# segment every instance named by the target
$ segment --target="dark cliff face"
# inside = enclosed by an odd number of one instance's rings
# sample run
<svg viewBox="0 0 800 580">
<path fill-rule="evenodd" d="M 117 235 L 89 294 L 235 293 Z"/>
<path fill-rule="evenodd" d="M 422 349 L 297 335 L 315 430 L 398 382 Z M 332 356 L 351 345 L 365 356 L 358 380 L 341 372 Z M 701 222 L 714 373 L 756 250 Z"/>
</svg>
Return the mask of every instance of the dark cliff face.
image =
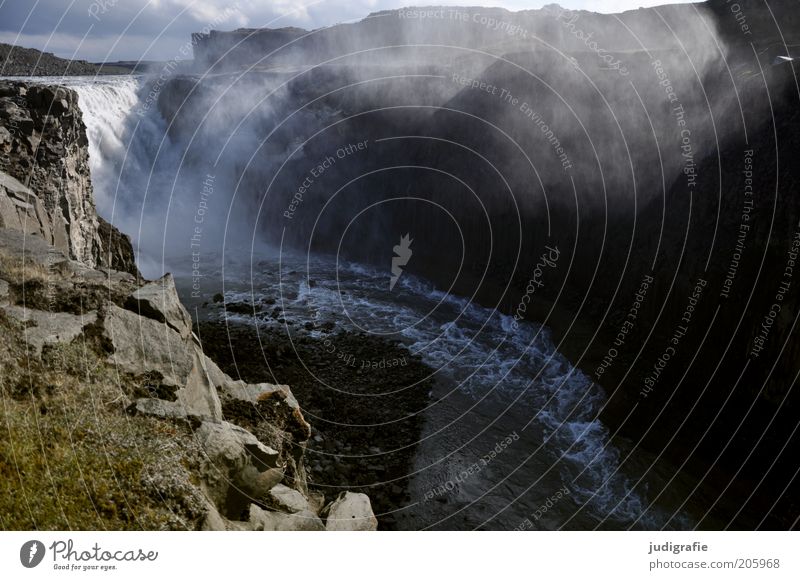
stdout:
<svg viewBox="0 0 800 580">
<path fill-rule="evenodd" d="M 734 3 L 724 0 L 712 0 L 707 2 L 660 6 L 655 9 L 641 9 L 625 12 L 620 15 L 609 15 L 580 10 L 564 11 L 555 3 L 541 9 L 513 12 L 499 8 L 444 6 L 415 7 L 375 12 L 359 22 L 338 25 L 311 31 L 298 28 L 262 29 L 240 29 L 228 32 L 218 31 L 193 34 L 194 57 L 200 70 L 235 70 L 243 67 L 272 68 L 277 66 L 334 63 L 374 64 L 378 60 L 395 57 L 408 45 L 459 46 L 498 55 L 541 48 L 545 44 L 567 52 L 586 50 L 586 43 L 593 41 L 609 52 L 640 50 L 639 40 L 643 40 L 651 51 L 675 47 L 675 32 L 681 30 L 687 21 L 705 19 L 717 29 L 721 41 L 739 41 L 745 37 L 764 45 L 792 43 L 780 34 L 774 23 L 779 23 L 783 31 L 796 31 L 800 25 L 800 16 L 792 0 L 771 1 L 769 11 L 760 0 L 744 0 Z M 436 55 L 427 58 L 446 63 L 451 56 L 440 50 Z M 593 34 L 589 40 L 575 34 L 576 27 Z M 645 30 L 646 35 L 638 39 L 628 31 Z M 573 26 L 553 26 L 555 21 Z M 386 47 L 393 47 L 392 54 L 387 54 Z"/>
<path fill-rule="evenodd" d="M 395 12 L 310 35 L 298 30 L 220 33 L 198 43 L 198 59 L 224 70 L 259 63 L 250 73 L 172 80 L 158 101 L 176 139 L 191 136 L 214 156 L 233 127 L 246 126 L 251 146 L 244 155 L 229 150 L 240 178 L 237 203 L 250 203 L 256 227 L 266 240 L 380 264 L 401 235 L 412 234 L 416 254 L 406 270 L 510 314 L 542 322 L 552 328 L 558 348 L 610 394 L 601 418 L 616 432 L 755 505 L 763 488 L 786 490 L 797 467 L 797 327 L 800 209 L 796 197 L 800 92 L 796 61 L 782 59 L 800 34 L 796 4 L 746 2 L 734 13 L 729 3 L 719 1 L 624 13 L 618 18 L 579 12 L 577 20 L 537 11 L 517 13 L 483 10 L 484 16 L 519 26 L 563 50 L 563 54 L 519 33 L 475 31 L 442 18 L 401 17 Z M 284 65 L 315 65 L 350 51 L 407 43 L 437 45 L 386 51 L 306 69 Z M 587 44 L 577 44 L 573 28 L 593 33 L 598 45 L 613 54 L 614 67 Z M 765 525 L 790 526 L 799 508 L 785 498 L 775 512 L 783 515 Z M 218 57 L 238 43 L 229 60 Z M 739 518 L 734 525 L 757 525 Z"/>
<path fill-rule="evenodd" d="M 43 234 L 48 242 L 74 259 L 93 267 L 107 267 L 139 275 L 129 238 L 98 218 L 95 207 L 88 161 L 88 143 L 76 92 L 68 89 L 15 82 L 1 82 L 0 87 L 0 170 L 18 180 L 40 199 L 47 214 L 47 227 Z"/>
</svg>

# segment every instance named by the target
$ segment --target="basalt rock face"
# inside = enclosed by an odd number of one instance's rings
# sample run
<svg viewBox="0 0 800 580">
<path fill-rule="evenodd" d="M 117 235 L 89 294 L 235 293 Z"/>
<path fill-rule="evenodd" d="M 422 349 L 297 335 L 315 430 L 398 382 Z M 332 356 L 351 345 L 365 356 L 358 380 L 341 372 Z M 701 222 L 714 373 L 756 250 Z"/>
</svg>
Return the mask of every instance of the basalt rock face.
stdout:
<svg viewBox="0 0 800 580">
<path fill-rule="evenodd" d="M 27 187 L 40 201 L 47 216 L 41 231 L 47 242 L 74 259 L 92 267 L 106 267 L 138 274 L 129 238 L 98 218 L 95 208 L 88 159 L 87 139 L 76 92 L 69 89 L 16 82 L 0 82 L 0 171 L 13 177 Z"/>
</svg>

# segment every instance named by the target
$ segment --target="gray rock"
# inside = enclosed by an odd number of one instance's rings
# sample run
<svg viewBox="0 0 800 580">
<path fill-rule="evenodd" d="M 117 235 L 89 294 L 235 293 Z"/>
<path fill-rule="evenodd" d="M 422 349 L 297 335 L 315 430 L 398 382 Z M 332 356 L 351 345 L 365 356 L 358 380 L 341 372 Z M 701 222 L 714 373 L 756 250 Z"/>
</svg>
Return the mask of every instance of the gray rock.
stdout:
<svg viewBox="0 0 800 580">
<path fill-rule="evenodd" d="M 282 481 L 284 476 L 284 471 L 279 468 L 270 468 L 265 471 L 261 471 L 253 465 L 248 465 L 240 472 L 238 482 L 243 492 L 257 501 L 264 501 L 269 495 L 270 490 Z"/>
<path fill-rule="evenodd" d="M 16 179 L 5 173 L 0 172 L 0 227 L 22 232 L 40 237 L 47 242 L 51 242 L 51 227 L 49 218 L 40 199 L 35 194 Z"/>
<path fill-rule="evenodd" d="M 207 512 L 200 527 L 200 531 L 227 531 L 228 527 L 226 520 L 219 513 L 215 506 L 209 503 Z"/>
<path fill-rule="evenodd" d="M 210 380 L 216 387 L 220 387 L 233 380 L 232 378 L 221 370 L 216 363 L 208 357 L 204 355 L 204 364 Z M 197 338 L 194 334 L 193 338 Z M 199 346 L 199 339 L 197 343 Z"/>
<path fill-rule="evenodd" d="M 4 228 L 0 228 L 0 247 L 5 255 L 14 260 L 24 259 L 28 262 L 46 267 L 51 264 L 61 261 L 67 260 L 66 255 L 54 248 L 39 236 L 27 235 L 21 231 Z"/>
<path fill-rule="evenodd" d="M 183 419 L 187 419 L 189 416 L 184 407 L 176 402 L 150 398 L 141 398 L 134 401 L 134 408 L 137 413 L 162 418 Z"/>
<path fill-rule="evenodd" d="M 313 512 L 305 511 L 292 514 L 287 514 L 276 512 L 272 512 L 264 510 L 255 505 L 251 505 L 249 522 L 252 530 L 257 531 L 324 531 L 325 527 L 320 519 Z"/>
<path fill-rule="evenodd" d="M 267 499 L 269 506 L 277 510 L 289 513 L 295 513 L 309 511 L 309 503 L 305 497 L 299 492 L 282 484 L 275 485 L 268 493 Z"/>
<path fill-rule="evenodd" d="M 346 491 L 341 493 L 336 500 L 326 507 L 323 513 L 326 517 L 326 530 L 331 531 L 377 531 L 377 521 L 372 510 L 370 501 L 367 495 L 360 493 L 354 493 Z"/>
<path fill-rule="evenodd" d="M 47 344 L 52 344 L 70 342 L 81 334 L 85 326 L 94 323 L 97 319 L 97 313 L 93 310 L 81 316 L 66 313 L 35 310 L 18 306 L 7 306 L 3 308 L 7 315 L 27 324 L 24 333 L 26 343 L 31 346 L 37 355 L 41 353 L 43 346 Z"/>
<path fill-rule="evenodd" d="M 164 323 L 177 332 L 185 339 L 191 338 L 192 330 L 192 320 L 188 312 L 181 303 L 176 289 L 172 275 L 168 273 L 160 279 L 149 283 L 136 290 L 130 297 L 126 305 L 131 310 L 141 315 Z"/>
<path fill-rule="evenodd" d="M 114 352 L 109 358 L 109 362 L 116 365 L 121 371 L 136 375 L 141 375 L 149 372 L 156 371 L 163 375 L 163 384 L 183 388 L 194 367 L 194 345 L 187 344 L 178 333 L 165 324 L 140 316 L 111 304 L 108 308 L 104 321 L 104 335 L 114 347 Z"/>
<path fill-rule="evenodd" d="M 22 182 L 35 198 L 16 197 L 23 205 L 17 205 L 0 191 L 0 227 L 15 227 L 17 219 L 13 215 L 19 208 L 27 222 L 26 232 L 35 233 L 73 259 L 94 267 L 104 267 L 127 271 L 138 276 L 134 253 L 129 238 L 98 217 L 95 208 L 89 165 L 88 143 L 76 92 L 70 89 L 9 81 L 0 81 L 0 113 L 4 127 L 0 128 L 0 171 Z M 16 130 L 10 131 L 4 126 L 15 126 Z M 12 183 L 12 189 L 20 191 L 16 183 Z"/>
<path fill-rule="evenodd" d="M 297 441 L 305 441 L 311 436 L 311 428 L 305 419 L 298 403 L 287 385 L 276 385 L 268 383 L 248 384 L 241 381 L 227 381 L 221 387 L 222 396 L 230 400 L 240 401 L 256 406 L 262 415 L 269 418 L 275 427 L 292 433 Z"/>
<path fill-rule="evenodd" d="M 276 527 L 276 531 L 325 531 L 325 526 L 318 516 L 314 513 L 310 511 L 303 511 L 292 514 L 277 514 L 278 518 L 278 522 Z"/>
<path fill-rule="evenodd" d="M 185 384 L 183 388 L 177 391 L 178 401 L 188 413 L 198 416 L 211 418 L 217 421 L 222 420 L 222 409 L 217 390 L 210 378 L 205 364 L 209 359 L 203 354 L 199 347 L 190 342 L 193 352 L 193 365 Z"/>
<path fill-rule="evenodd" d="M 278 452 L 266 446 L 256 439 L 251 433 L 236 425 L 226 422 L 215 423 L 206 421 L 202 423 L 196 434 L 209 459 L 219 467 L 231 469 L 237 473 L 242 471 L 247 465 L 251 464 L 251 459 L 255 457 L 261 462 L 270 463 L 275 467 L 278 459 Z"/>
<path fill-rule="evenodd" d="M 167 386 L 177 387 L 177 400 L 171 405 L 166 403 L 142 407 L 142 412 L 152 410 L 172 416 L 192 416 L 219 421 L 222 417 L 222 409 L 216 389 L 209 377 L 205 366 L 207 358 L 190 339 L 185 339 L 165 323 L 139 316 L 134 313 L 110 304 L 103 323 L 103 334 L 109 340 L 115 350 L 108 360 L 121 371 L 135 375 L 157 372 L 162 376 L 161 383 Z M 172 406 L 178 406 L 178 410 L 168 410 Z"/>
<path fill-rule="evenodd" d="M 240 380 L 238 381 L 229 381 L 221 385 L 223 390 L 231 397 L 256 404 L 263 399 L 278 391 L 282 391 L 285 395 L 286 404 L 292 409 L 300 410 L 300 406 L 290 389 L 287 385 L 276 385 L 268 383 L 248 384 Z"/>
<path fill-rule="evenodd" d="M 238 426 L 225 422 L 218 423 L 205 421 L 195 433 L 210 462 L 203 471 L 209 497 L 219 506 L 224 506 L 233 488 L 240 489 L 243 476 L 254 479 L 258 476 L 248 476 L 246 469 L 252 467 L 259 471 L 265 471 L 271 467 L 278 467 L 279 453 L 258 441 L 252 434 Z"/>
<path fill-rule="evenodd" d="M 204 422 L 196 432 L 196 436 L 209 461 L 201 470 L 203 476 L 207 494 L 217 506 L 225 506 L 235 478 L 244 469 L 248 462 L 248 456 L 242 442 L 227 427 L 229 423 L 222 423 Z"/>
<path fill-rule="evenodd" d="M 238 439 L 243 446 L 251 462 L 257 469 L 262 470 L 272 467 L 279 467 L 279 452 L 264 444 L 260 441 L 250 432 L 236 425 L 228 423 L 223 423 Z"/>
</svg>

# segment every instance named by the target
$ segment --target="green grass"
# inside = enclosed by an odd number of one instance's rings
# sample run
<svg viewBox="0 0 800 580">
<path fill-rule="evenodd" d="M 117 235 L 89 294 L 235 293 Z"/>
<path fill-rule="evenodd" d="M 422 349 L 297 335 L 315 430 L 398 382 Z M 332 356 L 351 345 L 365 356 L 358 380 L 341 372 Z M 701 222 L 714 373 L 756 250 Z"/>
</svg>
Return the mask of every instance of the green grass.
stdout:
<svg viewBox="0 0 800 580">
<path fill-rule="evenodd" d="M 188 426 L 139 416 L 131 417 L 125 411 L 136 385 L 118 376 L 88 339 L 80 338 L 73 342 L 46 349 L 41 359 L 29 356 L 14 322 L 0 315 L 0 368 L 0 529 L 111 529 L 118 530 L 194 528 L 204 512 L 203 503 L 189 476 L 199 457 Z"/>
</svg>

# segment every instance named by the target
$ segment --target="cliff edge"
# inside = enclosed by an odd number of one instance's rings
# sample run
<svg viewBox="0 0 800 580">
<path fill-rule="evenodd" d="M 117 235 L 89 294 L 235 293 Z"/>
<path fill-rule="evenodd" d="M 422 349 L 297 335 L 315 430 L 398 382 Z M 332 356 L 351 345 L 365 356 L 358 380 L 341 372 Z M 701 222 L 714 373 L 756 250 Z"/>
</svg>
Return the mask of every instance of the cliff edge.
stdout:
<svg viewBox="0 0 800 580">
<path fill-rule="evenodd" d="M 13 183 L 6 178 L 0 184 L 0 226 L 41 236 L 44 240 L 69 257 L 91 267 L 107 267 L 139 276 L 130 239 L 96 214 L 89 165 L 88 143 L 76 92 L 70 89 L 13 82 L 0 82 L 0 171 L 15 179 Z"/>
</svg>

